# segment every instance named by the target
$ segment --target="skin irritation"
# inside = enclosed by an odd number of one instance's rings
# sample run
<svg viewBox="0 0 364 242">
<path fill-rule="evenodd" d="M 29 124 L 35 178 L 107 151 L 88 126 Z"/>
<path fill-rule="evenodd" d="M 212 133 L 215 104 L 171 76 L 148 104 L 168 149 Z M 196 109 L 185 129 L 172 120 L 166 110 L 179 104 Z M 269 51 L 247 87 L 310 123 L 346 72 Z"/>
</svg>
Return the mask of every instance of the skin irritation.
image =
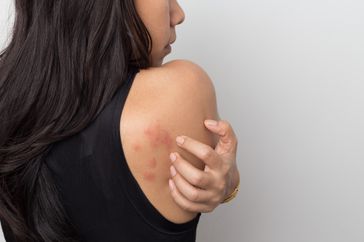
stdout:
<svg viewBox="0 0 364 242">
<path fill-rule="evenodd" d="M 173 145 L 173 141 L 171 136 L 168 131 L 162 128 L 161 127 L 159 123 L 155 123 L 157 124 L 152 124 L 144 130 L 144 134 L 147 138 L 149 140 L 149 144 L 152 149 L 161 148 L 165 148 L 168 152 L 171 151 Z M 155 181 L 156 178 L 154 169 L 157 167 L 157 161 L 155 157 L 153 157 L 148 160 L 145 161 L 145 165 L 146 169 L 143 173 L 143 179 L 147 181 L 151 182 Z M 133 146 L 133 150 L 137 152 L 141 150 L 141 145 L 139 144 L 134 144 Z"/>
<path fill-rule="evenodd" d="M 136 152 L 140 151 L 141 149 L 141 145 L 137 144 L 134 144 L 133 146 L 133 150 Z"/>
<path fill-rule="evenodd" d="M 147 128 L 144 131 L 144 133 L 148 138 L 150 142 L 150 144 L 152 148 L 156 148 L 160 146 L 165 147 L 169 150 L 173 148 L 172 147 L 173 142 L 169 132 L 160 127 L 161 126 L 157 123 L 158 124 L 151 125 Z"/>
<path fill-rule="evenodd" d="M 155 176 L 154 172 L 150 171 L 146 171 L 143 173 L 143 177 L 145 181 L 146 180 L 150 182 L 154 181 L 155 180 Z"/>
</svg>

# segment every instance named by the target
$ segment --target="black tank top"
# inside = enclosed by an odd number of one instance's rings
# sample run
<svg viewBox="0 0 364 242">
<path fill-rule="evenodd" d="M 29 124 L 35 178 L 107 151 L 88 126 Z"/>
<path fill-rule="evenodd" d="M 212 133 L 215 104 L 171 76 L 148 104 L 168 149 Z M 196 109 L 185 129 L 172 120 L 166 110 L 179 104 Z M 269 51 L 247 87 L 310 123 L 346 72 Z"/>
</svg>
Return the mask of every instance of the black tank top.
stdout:
<svg viewBox="0 0 364 242">
<path fill-rule="evenodd" d="M 89 242 L 194 242 L 196 238 L 196 231 L 201 212 L 195 218 L 185 223 L 177 224 L 166 219 L 149 201 L 135 179 L 126 161 L 120 138 L 119 123 L 124 104 L 135 76 L 138 71 L 134 70 L 129 75 L 127 79 L 119 88 L 113 97 L 96 118 L 81 132 L 62 141 L 56 142 L 47 156 L 46 163 L 59 189 L 62 203 L 71 221 L 75 226 L 82 241 Z M 5 237 L 9 236 L 7 228 L 3 228 Z"/>
</svg>

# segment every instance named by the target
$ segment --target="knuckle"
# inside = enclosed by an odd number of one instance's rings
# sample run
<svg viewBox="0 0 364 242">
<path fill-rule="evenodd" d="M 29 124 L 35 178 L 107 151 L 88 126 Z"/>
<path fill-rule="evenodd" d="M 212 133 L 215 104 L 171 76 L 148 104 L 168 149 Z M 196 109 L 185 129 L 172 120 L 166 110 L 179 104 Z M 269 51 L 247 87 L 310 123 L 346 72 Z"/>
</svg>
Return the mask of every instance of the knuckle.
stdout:
<svg viewBox="0 0 364 242">
<path fill-rule="evenodd" d="M 187 142 L 191 141 L 190 140 L 188 136 L 182 135 L 181 138 L 183 138 L 183 145 Z"/>
<path fill-rule="evenodd" d="M 196 175 L 193 180 L 194 185 L 200 186 L 201 184 L 202 186 L 203 180 L 203 176 L 201 175 Z"/>
<path fill-rule="evenodd" d="M 218 184 L 217 188 L 219 192 L 224 192 L 226 188 L 226 182 L 222 182 Z"/>
<path fill-rule="evenodd" d="M 218 203 L 220 199 L 219 197 L 220 195 L 215 191 L 210 191 L 209 196 L 209 200 L 210 204 L 214 204 Z"/>
<path fill-rule="evenodd" d="M 215 204 L 221 203 L 220 202 L 220 198 L 216 196 L 215 196 L 210 200 Z"/>
<path fill-rule="evenodd" d="M 183 210 L 187 210 L 187 206 L 183 203 L 178 203 L 179 207 L 183 209 Z"/>
<path fill-rule="evenodd" d="M 231 126 L 229 122 L 225 120 L 222 120 L 221 122 L 223 129 L 227 130 L 231 129 Z"/>
<path fill-rule="evenodd" d="M 211 149 L 207 149 L 207 147 L 202 154 L 202 158 L 203 160 L 207 160 L 213 157 L 213 151 Z"/>
<path fill-rule="evenodd" d="M 198 201 L 199 197 L 200 197 L 199 192 L 197 190 L 193 190 L 190 195 L 190 200 L 193 201 Z"/>
</svg>

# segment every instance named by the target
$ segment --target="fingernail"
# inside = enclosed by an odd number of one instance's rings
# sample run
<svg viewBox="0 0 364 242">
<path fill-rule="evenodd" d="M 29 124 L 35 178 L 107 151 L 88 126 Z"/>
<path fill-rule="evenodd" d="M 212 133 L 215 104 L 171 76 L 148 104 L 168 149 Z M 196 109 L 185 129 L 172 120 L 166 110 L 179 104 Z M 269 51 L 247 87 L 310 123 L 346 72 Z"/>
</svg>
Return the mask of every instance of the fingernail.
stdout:
<svg viewBox="0 0 364 242">
<path fill-rule="evenodd" d="M 169 186 L 171 191 L 175 190 L 174 189 L 174 186 L 172 181 L 173 180 L 169 179 Z"/>
<path fill-rule="evenodd" d="M 179 135 L 176 139 L 176 142 L 180 145 L 182 145 L 184 142 L 184 138 L 180 136 Z"/>
<path fill-rule="evenodd" d="M 214 120 L 206 120 L 206 124 L 209 126 L 216 126 L 218 122 Z"/>
<path fill-rule="evenodd" d="M 171 165 L 170 170 L 171 175 L 173 178 L 176 174 L 176 171 L 174 167 L 172 166 Z"/>
<path fill-rule="evenodd" d="M 177 156 L 176 158 L 176 155 L 173 153 L 170 154 L 170 159 L 172 162 L 176 160 Z"/>
</svg>

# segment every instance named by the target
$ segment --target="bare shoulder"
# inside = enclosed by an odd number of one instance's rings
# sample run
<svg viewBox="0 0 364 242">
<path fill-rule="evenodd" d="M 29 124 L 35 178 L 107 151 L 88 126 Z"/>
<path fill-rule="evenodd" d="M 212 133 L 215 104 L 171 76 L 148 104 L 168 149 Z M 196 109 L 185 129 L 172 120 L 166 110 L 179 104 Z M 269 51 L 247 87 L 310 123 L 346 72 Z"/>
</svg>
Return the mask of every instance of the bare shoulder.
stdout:
<svg viewBox="0 0 364 242">
<path fill-rule="evenodd" d="M 151 90 L 151 88 L 156 95 L 169 95 L 172 97 L 177 95 L 178 97 L 182 96 L 185 102 L 189 100 L 200 103 L 201 108 L 209 109 L 210 106 L 215 104 L 216 96 L 215 89 L 212 81 L 202 67 L 188 60 L 175 60 L 165 64 L 161 67 L 155 68 L 151 68 L 147 70 L 143 70 L 137 78 L 143 80 L 143 85 L 146 85 L 146 90 Z M 156 96 L 151 96 L 157 101 L 161 100 L 154 97 Z M 149 86 L 144 82 L 148 82 Z M 185 103 L 186 106 L 189 103 Z"/>
<path fill-rule="evenodd" d="M 174 60 L 164 64 L 161 69 L 165 69 L 166 72 L 173 75 L 174 73 L 176 78 L 181 78 L 185 80 L 188 79 L 193 81 L 194 80 L 198 80 L 203 84 L 208 85 L 212 85 L 212 82 L 208 75 L 204 70 L 202 67 L 195 63 L 188 60 Z"/>
<path fill-rule="evenodd" d="M 168 184 L 171 163 L 169 159 L 169 154 L 176 151 L 197 168 L 203 171 L 204 163 L 196 157 L 178 147 L 175 142 L 175 138 L 179 135 L 187 135 L 214 148 L 218 138 L 207 130 L 203 123 L 205 119 L 219 119 L 217 108 L 215 91 L 213 83 L 204 70 L 198 65 L 186 60 L 178 60 L 167 63 L 160 67 L 140 71 L 136 76 L 124 106 L 120 122 L 120 134 L 127 162 L 134 176 L 147 198 L 162 215 L 169 220 L 176 223 L 182 223 L 191 220 L 196 214 L 185 211 L 176 204 L 170 194 Z"/>
<path fill-rule="evenodd" d="M 159 120 L 161 125 L 173 131 L 177 135 L 187 135 L 199 139 L 210 146 L 214 146 L 216 142 L 204 126 L 203 121 L 206 119 L 220 119 L 218 112 L 217 105 L 216 94 L 213 82 L 205 71 L 199 65 L 187 60 L 175 60 L 165 64 L 161 67 L 142 70 L 135 80 L 135 87 L 131 95 L 136 94 L 135 98 L 129 98 L 134 100 L 135 110 L 143 110 L 145 116 L 153 117 L 153 120 Z M 195 164 L 200 164 L 192 157 L 185 153 Z M 141 119 L 140 120 L 146 121 L 149 119 Z M 178 148 L 178 151 L 184 152 Z"/>
<path fill-rule="evenodd" d="M 191 80 L 202 79 L 201 81 L 207 84 L 211 85 L 212 83 L 208 75 L 203 69 L 202 67 L 195 63 L 191 61 L 187 60 L 181 60 L 183 59 L 179 60 L 175 60 L 168 62 L 164 64 L 160 67 L 153 68 L 149 68 L 147 71 L 153 72 L 157 73 L 161 75 L 167 75 L 174 78 L 182 80 Z"/>
</svg>

